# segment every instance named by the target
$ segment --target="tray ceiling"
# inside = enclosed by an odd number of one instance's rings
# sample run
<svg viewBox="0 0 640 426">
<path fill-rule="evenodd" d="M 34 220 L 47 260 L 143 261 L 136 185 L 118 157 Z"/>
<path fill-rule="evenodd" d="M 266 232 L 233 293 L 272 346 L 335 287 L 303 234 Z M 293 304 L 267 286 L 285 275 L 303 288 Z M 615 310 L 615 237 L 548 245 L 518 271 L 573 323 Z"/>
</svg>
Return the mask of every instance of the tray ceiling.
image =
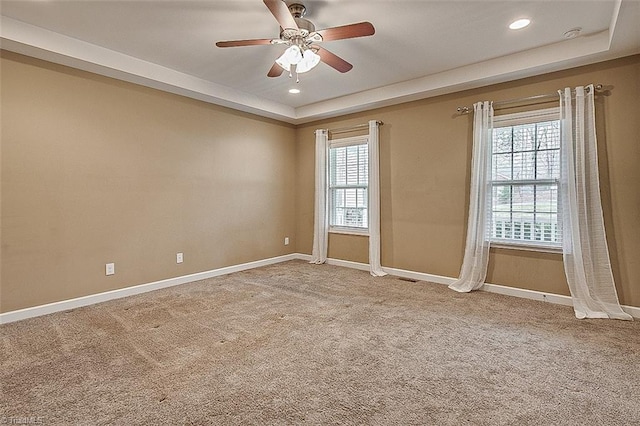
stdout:
<svg viewBox="0 0 640 426">
<path fill-rule="evenodd" d="M 318 29 L 365 21 L 373 23 L 377 31 L 372 37 L 324 42 L 322 46 L 353 64 L 351 72 L 342 74 L 323 64 L 300 76 L 298 85 L 284 73 L 279 78 L 267 78 L 266 73 L 284 48 L 281 44 L 220 49 L 215 46 L 216 41 L 224 40 L 278 37 L 279 26 L 261 0 L 211 1 L 137 1 L 1 0 L 1 48 L 296 124 L 347 113 L 466 89 L 633 54 L 640 52 L 640 2 L 632 0 L 592 1 L 415 1 L 401 0 L 301 1 L 307 8 L 306 16 Z M 509 22 L 521 17 L 532 19 L 530 27 L 515 31 L 508 29 Z M 578 26 L 583 30 L 577 38 L 567 39 L 563 33 Z M 287 92 L 293 86 L 302 92 L 294 96 Z"/>
</svg>

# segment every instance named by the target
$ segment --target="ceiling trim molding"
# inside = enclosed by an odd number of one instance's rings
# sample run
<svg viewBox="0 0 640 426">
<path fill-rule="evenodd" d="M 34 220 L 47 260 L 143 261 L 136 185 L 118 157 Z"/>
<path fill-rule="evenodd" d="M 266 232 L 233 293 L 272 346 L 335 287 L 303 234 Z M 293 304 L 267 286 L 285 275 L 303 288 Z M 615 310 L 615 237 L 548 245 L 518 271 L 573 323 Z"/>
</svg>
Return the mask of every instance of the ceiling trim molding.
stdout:
<svg viewBox="0 0 640 426">
<path fill-rule="evenodd" d="M 623 0 L 616 0 L 608 30 L 598 33 L 556 43 L 406 81 L 295 108 L 192 76 L 184 73 L 32 25 L 4 16 L 0 20 L 0 42 L 3 49 L 79 69 L 226 107 L 293 124 L 301 124 L 342 115 L 460 91 L 537 75 L 615 58 L 639 52 L 612 52 L 611 47 L 615 40 L 615 27 L 620 23 Z"/>
<path fill-rule="evenodd" d="M 619 15 L 620 15 L 620 10 L 622 6 L 622 0 L 616 0 L 614 6 L 612 15 L 611 20 L 609 26 L 609 45 L 611 46 L 615 32 L 616 27 Z"/>
<path fill-rule="evenodd" d="M 609 48 L 609 30 L 597 34 L 565 41 L 474 64 L 411 80 L 351 95 L 297 108 L 297 121 L 304 122 L 355 112 L 361 105 L 370 108 L 386 106 L 460 91 L 532 76 L 545 72 L 550 72 L 591 62 L 590 60 L 580 61 L 581 58 L 588 58 L 592 55 L 607 52 Z"/>
<path fill-rule="evenodd" d="M 219 105 L 284 121 L 290 121 L 295 118 L 295 111 L 293 107 L 274 102 L 220 85 L 118 52 L 38 27 L 3 16 L 1 16 L 0 27 L 1 47 L 4 49 L 75 68 L 173 93 Z"/>
</svg>

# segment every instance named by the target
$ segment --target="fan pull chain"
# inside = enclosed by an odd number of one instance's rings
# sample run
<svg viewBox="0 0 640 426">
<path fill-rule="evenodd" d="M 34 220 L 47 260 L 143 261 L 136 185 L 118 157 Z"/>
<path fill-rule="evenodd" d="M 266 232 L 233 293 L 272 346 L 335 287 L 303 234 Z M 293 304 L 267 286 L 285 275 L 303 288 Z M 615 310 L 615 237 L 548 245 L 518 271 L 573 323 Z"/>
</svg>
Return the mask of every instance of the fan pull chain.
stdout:
<svg viewBox="0 0 640 426">
<path fill-rule="evenodd" d="M 299 83 L 300 79 L 299 81 L 299 75 L 296 71 L 296 83 Z M 292 78 L 293 77 L 293 73 L 290 69 L 289 74 L 289 78 Z"/>
</svg>

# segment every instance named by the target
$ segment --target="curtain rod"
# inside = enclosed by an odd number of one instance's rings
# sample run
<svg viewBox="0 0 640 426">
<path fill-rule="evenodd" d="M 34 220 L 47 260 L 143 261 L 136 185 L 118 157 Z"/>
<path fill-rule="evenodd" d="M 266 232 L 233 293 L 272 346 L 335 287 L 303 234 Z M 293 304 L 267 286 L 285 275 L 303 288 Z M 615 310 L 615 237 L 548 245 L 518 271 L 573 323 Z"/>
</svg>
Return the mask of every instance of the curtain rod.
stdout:
<svg viewBox="0 0 640 426">
<path fill-rule="evenodd" d="M 363 124 L 355 125 L 354 126 L 338 128 L 334 129 L 327 129 L 328 132 L 333 133 L 341 133 L 353 131 L 357 130 L 361 128 L 367 127 L 369 126 L 368 122 Z M 378 120 L 375 122 L 379 125 L 383 125 L 384 123 Z"/>
<path fill-rule="evenodd" d="M 542 102 L 546 99 L 555 98 L 559 98 L 558 93 L 550 93 L 544 94 L 520 98 L 511 99 L 502 101 L 493 102 L 494 108 L 499 108 L 505 105 L 515 103 L 528 102 L 534 104 L 538 102 Z M 458 113 L 462 114 L 466 114 L 470 112 L 472 108 L 467 106 L 461 106 L 456 109 Z M 603 90 L 603 84 L 595 84 L 594 88 L 597 93 Z"/>
</svg>

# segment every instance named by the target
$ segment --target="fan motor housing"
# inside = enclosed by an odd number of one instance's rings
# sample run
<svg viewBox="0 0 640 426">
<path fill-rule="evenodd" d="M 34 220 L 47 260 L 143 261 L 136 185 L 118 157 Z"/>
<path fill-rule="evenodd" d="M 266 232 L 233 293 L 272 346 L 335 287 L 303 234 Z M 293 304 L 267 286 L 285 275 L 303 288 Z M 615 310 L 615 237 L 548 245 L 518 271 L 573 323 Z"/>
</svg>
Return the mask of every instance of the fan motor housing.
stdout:
<svg viewBox="0 0 640 426">
<path fill-rule="evenodd" d="M 280 36 L 281 39 L 286 40 L 290 40 L 296 38 L 306 38 L 311 33 L 315 32 L 315 27 L 313 23 L 303 17 L 306 12 L 306 7 L 303 5 L 298 3 L 294 3 L 287 6 L 294 19 L 298 27 L 298 31 L 291 29 L 282 29 Z"/>
<path fill-rule="evenodd" d="M 290 12 L 294 18 L 300 18 L 304 16 L 306 12 L 306 7 L 303 5 L 299 3 L 293 3 L 288 6 L 288 8 Z"/>
</svg>

